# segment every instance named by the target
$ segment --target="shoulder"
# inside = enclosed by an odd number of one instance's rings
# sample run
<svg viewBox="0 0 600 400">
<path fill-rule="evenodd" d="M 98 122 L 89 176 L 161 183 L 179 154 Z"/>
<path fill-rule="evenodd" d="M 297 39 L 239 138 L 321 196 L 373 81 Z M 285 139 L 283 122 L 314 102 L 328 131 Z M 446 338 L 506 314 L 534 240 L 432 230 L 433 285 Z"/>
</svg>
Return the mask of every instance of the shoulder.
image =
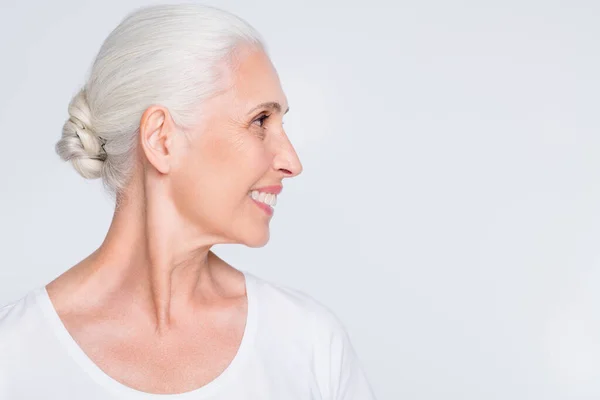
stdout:
<svg viewBox="0 0 600 400">
<path fill-rule="evenodd" d="M 266 308 L 268 313 L 280 316 L 282 321 L 286 324 L 293 324 L 295 320 L 302 324 L 305 328 L 309 328 L 312 335 L 316 340 L 333 335 L 345 337 L 346 331 L 344 324 L 333 310 L 317 299 L 304 291 L 287 285 L 267 280 L 251 275 L 258 290 L 257 295 L 260 297 L 261 309 Z"/>
<path fill-rule="evenodd" d="M 16 345 L 32 335 L 36 335 L 41 321 L 40 314 L 36 308 L 37 297 L 41 288 L 36 288 L 20 298 L 0 307 L 0 352 L 9 348 L 15 348 Z"/>
<path fill-rule="evenodd" d="M 286 344 L 284 353 L 288 357 L 292 347 L 289 342 L 297 344 L 300 340 L 306 347 L 302 346 L 301 356 L 309 356 L 312 375 L 324 399 L 348 400 L 374 400 L 375 398 L 345 326 L 339 317 L 330 308 L 303 291 L 284 285 L 256 278 L 255 279 L 262 314 L 268 314 L 269 340 L 269 349 L 272 350 L 274 341 L 280 336 L 285 337 Z"/>
<path fill-rule="evenodd" d="M 23 319 L 31 305 L 31 299 L 34 292 L 33 291 L 28 293 L 24 296 L 16 300 L 0 306 L 0 332 L 6 332 L 15 326 L 19 325 Z"/>
</svg>

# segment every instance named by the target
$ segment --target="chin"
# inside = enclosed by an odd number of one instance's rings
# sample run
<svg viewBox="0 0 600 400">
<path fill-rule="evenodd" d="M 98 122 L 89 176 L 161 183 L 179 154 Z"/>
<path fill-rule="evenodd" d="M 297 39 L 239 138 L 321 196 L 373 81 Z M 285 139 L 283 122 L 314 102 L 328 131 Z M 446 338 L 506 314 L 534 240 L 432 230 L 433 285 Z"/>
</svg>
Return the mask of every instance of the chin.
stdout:
<svg viewBox="0 0 600 400">
<path fill-rule="evenodd" d="M 263 232 L 254 232 L 254 234 L 246 236 L 242 242 L 244 244 L 249 247 L 254 248 L 259 248 L 264 246 L 269 242 L 270 236 L 268 229 Z"/>
</svg>

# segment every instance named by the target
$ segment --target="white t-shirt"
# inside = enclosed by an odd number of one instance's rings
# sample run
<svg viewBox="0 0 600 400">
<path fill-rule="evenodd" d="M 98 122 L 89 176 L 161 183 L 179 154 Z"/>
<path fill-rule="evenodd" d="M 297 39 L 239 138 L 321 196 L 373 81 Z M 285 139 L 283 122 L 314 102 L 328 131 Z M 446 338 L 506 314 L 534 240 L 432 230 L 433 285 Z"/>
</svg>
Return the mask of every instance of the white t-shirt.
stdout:
<svg viewBox="0 0 600 400">
<path fill-rule="evenodd" d="M 376 400 L 344 327 L 340 321 L 328 308 L 302 292 L 267 281 L 242 270 L 246 278 L 246 290 L 248 298 L 248 314 L 245 329 L 239 350 L 230 364 L 219 376 L 201 388 L 181 394 L 150 394 L 129 387 L 104 373 L 83 351 L 69 334 L 55 310 L 44 286 L 32 291 L 24 297 L 0 309 L 0 400 L 34 399 L 79 400 L 121 399 L 128 400 L 194 400 L 199 399 L 222 400 Z"/>
</svg>

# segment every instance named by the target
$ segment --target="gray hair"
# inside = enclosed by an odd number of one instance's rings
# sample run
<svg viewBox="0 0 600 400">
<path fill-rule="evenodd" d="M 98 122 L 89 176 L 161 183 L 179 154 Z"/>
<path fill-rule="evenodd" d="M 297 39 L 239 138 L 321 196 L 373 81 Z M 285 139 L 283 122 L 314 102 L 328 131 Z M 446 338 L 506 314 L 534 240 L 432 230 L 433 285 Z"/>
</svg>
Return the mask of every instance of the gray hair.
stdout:
<svg viewBox="0 0 600 400">
<path fill-rule="evenodd" d="M 254 45 L 266 51 L 264 42 L 258 32 L 244 20 L 228 12 L 209 6 L 194 4 L 152 6 L 142 8 L 128 15 L 108 36 L 101 47 L 85 84 L 72 99 L 68 107 L 69 117 L 63 127 L 61 139 L 56 143 L 55 150 L 63 160 L 70 161 L 78 173 L 86 179 L 102 178 L 104 187 L 114 194 L 124 188 L 132 171 L 141 115 L 150 105 L 159 104 L 167 108 L 178 126 L 187 127 L 198 121 L 202 102 L 218 91 L 223 74 L 219 66 L 228 61 L 240 44 Z"/>
</svg>

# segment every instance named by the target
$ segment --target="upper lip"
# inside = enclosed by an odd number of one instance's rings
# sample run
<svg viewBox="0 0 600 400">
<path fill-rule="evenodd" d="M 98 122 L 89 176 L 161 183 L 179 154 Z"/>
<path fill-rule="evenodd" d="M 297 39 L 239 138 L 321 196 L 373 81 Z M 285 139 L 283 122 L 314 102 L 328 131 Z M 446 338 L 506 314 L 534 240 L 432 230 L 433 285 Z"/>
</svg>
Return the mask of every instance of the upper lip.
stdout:
<svg viewBox="0 0 600 400">
<path fill-rule="evenodd" d="M 283 187 L 280 185 L 269 185 L 271 186 L 266 186 L 252 189 L 252 191 L 255 190 L 262 192 L 269 193 L 277 195 L 278 194 L 282 191 Z"/>
</svg>

